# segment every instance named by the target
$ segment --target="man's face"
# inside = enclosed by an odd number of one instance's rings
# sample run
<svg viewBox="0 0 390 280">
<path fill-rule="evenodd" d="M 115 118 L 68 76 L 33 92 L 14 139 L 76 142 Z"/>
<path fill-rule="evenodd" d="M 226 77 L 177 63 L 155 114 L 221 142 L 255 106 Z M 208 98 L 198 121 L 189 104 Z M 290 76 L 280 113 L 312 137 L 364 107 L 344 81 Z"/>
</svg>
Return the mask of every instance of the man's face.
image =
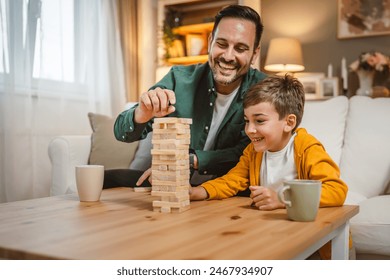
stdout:
<svg viewBox="0 0 390 280">
<path fill-rule="evenodd" d="M 212 70 L 216 84 L 218 93 L 228 93 L 239 85 L 243 77 L 248 71 L 251 64 L 256 60 L 260 48 L 254 49 L 255 33 L 256 29 L 255 24 L 247 20 L 232 18 L 223 18 L 219 23 L 213 38 L 209 37 L 209 64 Z"/>
</svg>

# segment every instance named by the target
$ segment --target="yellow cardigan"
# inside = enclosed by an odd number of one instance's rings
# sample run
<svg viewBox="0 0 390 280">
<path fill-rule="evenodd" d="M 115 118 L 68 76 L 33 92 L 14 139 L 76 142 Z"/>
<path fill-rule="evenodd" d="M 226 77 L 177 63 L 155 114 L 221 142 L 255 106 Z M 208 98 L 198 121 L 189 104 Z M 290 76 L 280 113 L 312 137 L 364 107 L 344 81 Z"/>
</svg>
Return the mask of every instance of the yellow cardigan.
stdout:
<svg viewBox="0 0 390 280">
<path fill-rule="evenodd" d="M 294 159 L 297 171 L 297 179 L 303 179 L 320 180 L 322 183 L 322 187 L 320 203 L 320 207 L 333 206 L 340 206 L 344 203 L 348 189 L 347 185 L 340 179 L 340 173 L 339 168 L 326 152 L 322 144 L 304 129 L 299 127 L 296 132 L 297 134 L 294 140 Z M 206 190 L 210 199 L 223 199 L 233 196 L 239 192 L 244 190 L 250 186 L 261 186 L 260 171 L 263 153 L 255 151 L 253 145 L 249 144 L 245 149 L 236 166 L 229 171 L 226 175 L 204 183 L 202 185 Z"/>
<path fill-rule="evenodd" d="M 337 165 L 326 152 L 322 144 L 304 129 L 299 127 L 296 132 L 297 134 L 294 140 L 294 159 L 297 171 L 297 179 L 305 179 L 320 180 L 322 183 L 322 187 L 320 203 L 320 207 L 335 206 L 342 206 L 346 198 L 348 187 L 340 178 L 340 171 Z M 244 190 L 250 186 L 261 186 L 260 171 L 263 153 L 255 151 L 252 144 L 249 144 L 244 151 L 237 165 L 229 171 L 226 175 L 204 183 L 202 185 L 206 190 L 210 199 L 221 199 L 233 196 L 239 192 Z M 319 253 L 322 259 L 330 259 L 331 255 L 331 242 L 329 242 L 319 249 Z M 349 247 L 352 248 L 352 240 L 350 235 L 349 242 Z"/>
</svg>

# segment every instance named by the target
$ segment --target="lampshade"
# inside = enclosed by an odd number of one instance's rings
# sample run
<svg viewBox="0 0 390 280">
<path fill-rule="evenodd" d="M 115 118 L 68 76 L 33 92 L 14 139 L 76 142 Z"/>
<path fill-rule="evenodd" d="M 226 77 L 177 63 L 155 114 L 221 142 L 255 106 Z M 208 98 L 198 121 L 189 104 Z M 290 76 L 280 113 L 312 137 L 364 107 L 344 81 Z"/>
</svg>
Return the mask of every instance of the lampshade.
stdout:
<svg viewBox="0 0 390 280">
<path fill-rule="evenodd" d="M 302 54 L 302 50 L 300 42 L 296 39 L 292 38 L 276 38 L 271 40 L 269 46 L 266 60 L 264 69 L 268 71 L 281 72 L 295 72 L 304 70 Z"/>
</svg>

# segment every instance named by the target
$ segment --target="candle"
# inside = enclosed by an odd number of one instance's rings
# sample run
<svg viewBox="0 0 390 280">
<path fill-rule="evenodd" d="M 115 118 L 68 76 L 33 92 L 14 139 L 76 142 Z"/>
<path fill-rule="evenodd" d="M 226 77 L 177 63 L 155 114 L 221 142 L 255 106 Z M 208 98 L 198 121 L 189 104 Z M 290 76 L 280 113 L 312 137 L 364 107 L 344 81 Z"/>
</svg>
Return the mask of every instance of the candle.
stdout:
<svg viewBox="0 0 390 280">
<path fill-rule="evenodd" d="M 329 78 L 333 77 L 333 68 L 332 64 L 329 64 L 328 67 L 328 76 Z"/>
<path fill-rule="evenodd" d="M 343 90 L 347 90 L 348 86 L 348 78 L 347 74 L 346 59 L 343 57 L 341 61 L 341 74 L 343 82 Z"/>
</svg>

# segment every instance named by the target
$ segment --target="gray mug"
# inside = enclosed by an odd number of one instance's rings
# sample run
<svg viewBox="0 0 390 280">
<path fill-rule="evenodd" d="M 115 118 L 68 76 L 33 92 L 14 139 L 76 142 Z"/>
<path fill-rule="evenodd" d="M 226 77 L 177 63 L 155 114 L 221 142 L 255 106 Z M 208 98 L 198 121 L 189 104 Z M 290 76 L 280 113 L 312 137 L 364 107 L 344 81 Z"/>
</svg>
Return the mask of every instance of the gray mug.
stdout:
<svg viewBox="0 0 390 280">
<path fill-rule="evenodd" d="M 320 201 L 322 183 L 318 180 L 303 180 L 298 179 L 284 182 L 284 187 L 278 191 L 278 196 L 280 201 L 286 205 L 287 213 L 289 219 L 296 221 L 314 221 L 317 215 Z"/>
</svg>

